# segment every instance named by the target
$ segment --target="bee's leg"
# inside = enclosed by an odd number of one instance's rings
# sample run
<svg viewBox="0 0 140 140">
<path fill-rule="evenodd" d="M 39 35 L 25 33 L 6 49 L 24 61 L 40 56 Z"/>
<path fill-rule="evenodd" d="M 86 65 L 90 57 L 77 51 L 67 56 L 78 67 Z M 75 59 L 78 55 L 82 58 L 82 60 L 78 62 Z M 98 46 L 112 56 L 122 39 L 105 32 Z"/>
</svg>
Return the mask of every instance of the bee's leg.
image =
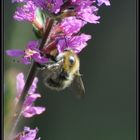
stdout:
<svg viewBox="0 0 140 140">
<path fill-rule="evenodd" d="M 51 62 L 47 62 L 49 63 L 43 64 L 36 63 L 38 67 L 39 70 L 46 70 L 44 69 L 52 70 L 56 69 L 60 66 L 59 65 L 58 63 Z"/>
<path fill-rule="evenodd" d="M 45 66 L 36 62 L 37 67 L 40 68 L 44 67 Z"/>
<path fill-rule="evenodd" d="M 55 63 L 47 65 L 47 68 L 51 70 L 57 69 L 60 65 L 58 64 L 60 63 Z"/>
<path fill-rule="evenodd" d="M 46 69 L 48 64 L 42 64 L 36 63 L 37 66 L 39 70 L 43 70 Z"/>
<path fill-rule="evenodd" d="M 55 62 L 56 63 L 52 62 L 54 63 L 49 63 L 47 66 L 48 69 L 51 70 L 55 70 L 61 67 L 62 65 L 63 60 L 59 60 L 57 63 Z"/>
</svg>

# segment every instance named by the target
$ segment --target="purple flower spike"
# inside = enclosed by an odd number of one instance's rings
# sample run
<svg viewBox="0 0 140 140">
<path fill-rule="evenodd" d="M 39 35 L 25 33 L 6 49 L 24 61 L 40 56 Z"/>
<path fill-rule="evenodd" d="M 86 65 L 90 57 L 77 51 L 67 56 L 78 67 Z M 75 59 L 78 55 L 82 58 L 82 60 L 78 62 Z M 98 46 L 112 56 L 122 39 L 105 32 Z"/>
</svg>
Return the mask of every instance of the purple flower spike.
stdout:
<svg viewBox="0 0 140 140">
<path fill-rule="evenodd" d="M 40 140 L 40 138 L 36 139 L 35 139 L 38 131 L 38 128 L 32 129 L 31 129 L 28 127 L 24 127 L 24 129 L 23 133 L 20 134 L 19 139 L 19 140 Z"/>
<path fill-rule="evenodd" d="M 34 101 L 35 103 L 36 99 L 41 97 L 41 95 L 36 93 L 35 92 L 37 85 L 38 79 L 39 78 L 35 77 L 31 86 L 29 90 L 23 105 L 22 111 L 22 115 L 27 118 L 34 117 L 32 116 L 38 115 L 44 112 L 45 111 L 45 107 L 35 106 L 34 105 Z M 19 98 L 21 95 L 23 88 L 25 84 L 24 77 L 23 73 L 19 73 L 16 78 L 17 80 L 16 84 L 17 86 L 17 92 L 16 99 L 16 103 L 18 102 Z"/>
<path fill-rule="evenodd" d="M 106 6 L 110 6 L 110 1 L 108 0 L 97 0 L 98 2 L 98 6 L 102 6 L 100 5 L 105 4 Z"/>
</svg>

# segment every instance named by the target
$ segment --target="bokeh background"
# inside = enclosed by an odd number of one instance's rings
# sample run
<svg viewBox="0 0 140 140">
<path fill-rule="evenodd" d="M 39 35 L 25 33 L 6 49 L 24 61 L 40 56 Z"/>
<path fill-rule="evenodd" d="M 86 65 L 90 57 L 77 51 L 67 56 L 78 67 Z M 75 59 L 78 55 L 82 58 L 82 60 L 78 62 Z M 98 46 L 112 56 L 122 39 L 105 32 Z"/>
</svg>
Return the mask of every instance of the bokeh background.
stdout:
<svg viewBox="0 0 140 140">
<path fill-rule="evenodd" d="M 23 124 L 32 128 L 37 126 L 39 129 L 39 136 L 44 140 L 48 139 L 51 140 L 86 140 L 84 139 L 93 140 L 136 140 L 136 0 L 111 0 L 111 6 L 109 7 L 104 6 L 100 9 L 99 14 L 101 17 L 100 24 L 96 25 L 92 25 L 88 24 L 82 31 L 93 36 L 92 40 L 89 41 L 86 49 L 80 54 L 81 64 L 81 71 L 86 90 L 86 95 L 84 99 L 78 100 L 70 91 L 66 90 L 62 92 L 56 92 L 45 89 L 40 80 L 38 91 L 42 94 L 42 98 L 37 101 L 38 105 L 46 106 L 47 111 L 41 115 L 28 120 Z M 4 49 L 19 48 L 23 48 L 29 40 L 34 40 L 35 38 L 32 32 L 31 24 L 14 21 L 12 17 L 13 14 L 17 5 L 15 4 L 11 4 L 11 0 L 4 0 Z M 4 55 L 4 84 L 5 91 L 4 95 L 5 119 L 6 121 L 9 113 L 12 108 L 10 101 L 15 93 L 15 77 L 18 72 L 23 72 L 27 74 L 29 67 L 16 62 L 8 56 Z"/>
</svg>

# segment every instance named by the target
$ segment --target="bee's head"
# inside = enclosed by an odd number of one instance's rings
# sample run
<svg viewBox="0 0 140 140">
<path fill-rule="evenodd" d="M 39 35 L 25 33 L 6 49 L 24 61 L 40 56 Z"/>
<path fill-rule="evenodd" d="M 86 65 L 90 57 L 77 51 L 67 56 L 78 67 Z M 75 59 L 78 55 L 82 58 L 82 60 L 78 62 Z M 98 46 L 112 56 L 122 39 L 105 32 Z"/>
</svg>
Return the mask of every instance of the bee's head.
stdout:
<svg viewBox="0 0 140 140">
<path fill-rule="evenodd" d="M 74 53 L 75 52 L 71 50 L 67 50 L 62 53 L 58 55 L 57 60 L 59 60 L 57 61 L 62 60 L 62 70 L 61 75 L 63 75 L 65 77 L 69 77 L 70 75 L 74 75 L 78 70 L 79 72 L 79 68 L 80 64 L 78 56 Z"/>
</svg>

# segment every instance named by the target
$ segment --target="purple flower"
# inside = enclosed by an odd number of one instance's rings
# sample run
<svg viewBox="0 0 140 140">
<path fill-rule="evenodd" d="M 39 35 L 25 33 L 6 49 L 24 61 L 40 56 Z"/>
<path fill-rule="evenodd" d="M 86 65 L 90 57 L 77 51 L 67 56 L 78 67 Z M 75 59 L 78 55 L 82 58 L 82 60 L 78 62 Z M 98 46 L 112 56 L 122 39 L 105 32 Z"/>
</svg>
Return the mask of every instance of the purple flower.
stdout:
<svg viewBox="0 0 140 140">
<path fill-rule="evenodd" d="M 75 19 L 77 18 L 73 16 L 71 17 L 70 17 L 63 19 L 61 23 L 60 24 L 60 28 L 62 28 L 62 31 L 67 35 L 71 35 L 80 31 L 80 30 L 86 23 L 83 21 L 79 19 Z"/>
<path fill-rule="evenodd" d="M 31 61 L 32 59 L 41 64 L 44 63 L 45 63 L 49 60 L 46 58 L 41 56 L 40 53 L 39 49 L 38 48 L 38 41 L 30 41 L 27 45 L 26 49 L 24 51 L 22 50 L 17 50 L 19 49 L 13 50 L 8 50 L 6 51 L 7 55 L 11 56 L 12 57 L 21 57 L 21 62 L 25 64 L 31 64 Z"/>
<path fill-rule="evenodd" d="M 22 111 L 22 115 L 27 118 L 33 117 L 34 115 L 38 115 L 44 112 L 45 111 L 45 107 L 35 106 L 34 107 L 34 102 L 35 102 L 37 98 L 41 97 L 41 95 L 37 93 L 35 93 L 36 88 L 37 86 L 38 78 L 35 78 L 33 81 L 33 82 L 29 90 L 23 105 Z M 16 85 L 17 90 L 16 103 L 17 103 L 21 95 L 23 88 L 25 84 L 24 76 L 23 73 L 19 73 L 16 78 L 17 79 L 16 83 L 17 87 Z"/>
<path fill-rule="evenodd" d="M 38 115 L 44 112 L 45 111 L 45 107 L 43 107 L 33 106 L 33 104 L 36 100 L 37 98 L 41 97 L 41 95 L 36 93 L 27 93 L 30 95 L 27 96 L 25 101 L 24 102 L 23 106 L 22 115 L 27 118 L 33 117 L 34 115 Z"/>
<path fill-rule="evenodd" d="M 60 10 L 60 9 L 63 4 L 63 0 L 33 0 L 33 1 L 37 7 L 40 7 L 42 9 L 50 11 L 49 12 L 57 14 Z"/>
<path fill-rule="evenodd" d="M 108 0 L 97 0 L 98 4 L 98 6 L 102 6 L 100 5 L 105 4 L 106 6 L 110 6 L 110 1 Z"/>
<path fill-rule="evenodd" d="M 28 1 L 26 4 L 21 7 L 18 7 L 14 15 L 14 19 L 18 20 L 19 21 L 26 21 L 33 22 L 35 19 L 36 15 L 34 14 L 36 14 L 36 10 L 37 8 L 32 1 Z M 18 2 L 22 2 L 25 0 L 17 0 L 19 1 L 15 1 Z"/>
<path fill-rule="evenodd" d="M 76 16 L 81 19 L 87 22 L 96 24 L 100 22 L 98 21 L 100 18 L 101 17 L 96 15 L 96 14 L 98 10 L 97 7 L 93 6 L 92 6 L 81 5 L 77 7 L 76 10 Z"/>
<path fill-rule="evenodd" d="M 41 140 L 39 139 L 41 138 L 35 139 L 38 131 L 38 128 L 32 129 L 31 129 L 28 127 L 24 127 L 24 131 L 18 134 L 16 137 L 17 140 Z"/>
<path fill-rule="evenodd" d="M 12 2 L 14 3 L 15 2 L 23 3 L 22 2 L 25 4 L 21 7 L 18 7 L 13 17 L 14 17 L 15 20 L 22 21 L 26 21 L 31 22 L 35 30 L 36 29 L 38 32 L 39 30 L 41 34 L 44 28 L 44 17 L 42 16 L 43 14 L 41 10 L 36 6 L 35 5 L 33 1 L 29 0 L 13 0 Z"/>
<path fill-rule="evenodd" d="M 11 56 L 12 57 L 19 57 L 23 55 L 24 55 L 24 51 L 17 49 L 13 49 L 15 50 L 8 50 L 6 51 L 7 55 Z"/>
<path fill-rule="evenodd" d="M 17 94 L 16 99 L 17 97 L 17 101 L 21 95 L 22 91 L 24 87 L 25 84 L 24 80 L 25 82 L 23 73 L 19 73 L 16 77 L 16 82 L 17 80 L 16 84 Z M 30 93 L 34 93 L 37 87 L 38 78 L 34 78 L 33 82 L 28 92 Z"/>
<path fill-rule="evenodd" d="M 97 24 L 95 23 L 99 23 L 100 16 L 97 16 L 97 14 L 98 8 L 92 5 L 95 4 L 95 0 L 71 0 L 71 6 L 72 4 L 75 8 L 76 17 L 81 19 L 87 22 Z"/>
<path fill-rule="evenodd" d="M 59 40 L 57 46 L 58 52 L 60 53 L 64 51 L 66 49 L 71 49 L 76 53 L 80 53 L 84 47 L 85 48 L 87 45 L 86 41 L 87 42 L 90 38 L 91 40 L 91 36 L 90 35 L 82 34 L 80 35 L 74 36 L 66 38 L 60 39 Z"/>
</svg>

